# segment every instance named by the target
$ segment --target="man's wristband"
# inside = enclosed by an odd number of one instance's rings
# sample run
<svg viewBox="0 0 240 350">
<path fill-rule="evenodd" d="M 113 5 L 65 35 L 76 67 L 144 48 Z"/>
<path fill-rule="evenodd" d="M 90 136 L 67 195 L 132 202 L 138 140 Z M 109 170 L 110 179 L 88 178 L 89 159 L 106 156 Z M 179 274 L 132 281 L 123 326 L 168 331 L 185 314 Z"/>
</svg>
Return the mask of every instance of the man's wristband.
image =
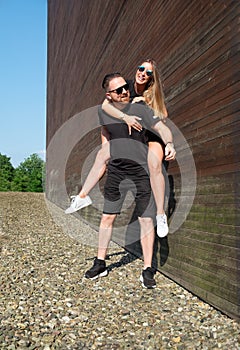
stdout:
<svg viewBox="0 0 240 350">
<path fill-rule="evenodd" d="M 165 146 L 168 146 L 166 145 L 171 144 L 174 149 L 174 143 L 172 142 L 167 142 Z"/>
</svg>

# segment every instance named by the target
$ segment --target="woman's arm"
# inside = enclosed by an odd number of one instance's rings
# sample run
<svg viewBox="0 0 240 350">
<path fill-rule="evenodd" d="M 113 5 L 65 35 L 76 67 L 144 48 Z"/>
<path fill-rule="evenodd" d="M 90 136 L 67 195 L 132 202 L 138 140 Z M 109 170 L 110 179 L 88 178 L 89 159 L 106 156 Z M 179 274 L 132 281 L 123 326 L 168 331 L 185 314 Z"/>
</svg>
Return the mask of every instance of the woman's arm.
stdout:
<svg viewBox="0 0 240 350">
<path fill-rule="evenodd" d="M 171 130 L 161 121 L 158 122 L 158 123 L 153 126 L 153 129 L 158 132 L 164 143 L 166 147 L 165 148 L 165 152 L 166 160 L 174 160 L 176 155 L 176 153 L 173 142 L 173 136 Z"/>
<path fill-rule="evenodd" d="M 132 101 L 132 103 L 136 103 L 141 101 L 145 102 L 145 97 L 143 96 L 136 96 L 138 97 L 134 97 Z"/>
<path fill-rule="evenodd" d="M 107 113 L 113 117 L 117 119 L 122 120 L 128 125 L 129 131 L 129 135 L 131 135 L 131 127 L 132 127 L 138 131 L 141 131 L 142 129 L 142 125 L 137 121 L 142 119 L 136 116 L 131 116 L 124 113 L 120 110 L 114 107 L 113 104 L 106 99 L 105 99 L 102 105 L 102 109 Z"/>
<path fill-rule="evenodd" d="M 167 116 L 168 118 L 168 113 L 165 105 L 163 106 L 162 121 L 165 122 L 166 122 Z"/>
</svg>

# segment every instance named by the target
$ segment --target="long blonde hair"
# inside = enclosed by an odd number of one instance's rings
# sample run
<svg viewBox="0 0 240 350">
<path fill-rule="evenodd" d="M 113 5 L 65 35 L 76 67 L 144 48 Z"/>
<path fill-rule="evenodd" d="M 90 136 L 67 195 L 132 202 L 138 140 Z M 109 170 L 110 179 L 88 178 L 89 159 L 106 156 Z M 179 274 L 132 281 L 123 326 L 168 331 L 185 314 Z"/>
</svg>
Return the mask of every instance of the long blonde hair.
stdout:
<svg viewBox="0 0 240 350">
<path fill-rule="evenodd" d="M 147 59 L 142 62 L 147 62 L 151 64 L 153 68 L 153 74 L 148 84 L 146 89 L 143 94 L 144 97 L 146 102 L 153 110 L 155 115 L 159 116 L 162 120 L 163 119 L 167 117 L 167 110 L 165 105 L 164 96 L 160 75 L 157 68 L 156 63 L 153 59 Z"/>
</svg>

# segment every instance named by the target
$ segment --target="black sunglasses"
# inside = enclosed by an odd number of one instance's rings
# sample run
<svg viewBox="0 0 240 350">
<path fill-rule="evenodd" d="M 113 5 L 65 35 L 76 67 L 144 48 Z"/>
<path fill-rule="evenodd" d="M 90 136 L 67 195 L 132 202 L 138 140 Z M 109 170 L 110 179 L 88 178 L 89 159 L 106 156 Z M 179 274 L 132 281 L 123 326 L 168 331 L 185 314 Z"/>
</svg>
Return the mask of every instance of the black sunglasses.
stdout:
<svg viewBox="0 0 240 350">
<path fill-rule="evenodd" d="M 126 84 L 120 87 L 119 87 L 116 89 L 109 91 L 107 92 L 114 92 L 118 94 L 118 95 L 122 94 L 123 90 L 123 89 L 127 91 L 129 90 L 129 85 L 127 82 Z"/>
<path fill-rule="evenodd" d="M 138 70 L 141 72 L 144 72 L 146 70 L 147 77 L 148 76 L 152 76 L 153 72 L 152 70 L 148 70 L 143 66 L 138 66 Z"/>
</svg>

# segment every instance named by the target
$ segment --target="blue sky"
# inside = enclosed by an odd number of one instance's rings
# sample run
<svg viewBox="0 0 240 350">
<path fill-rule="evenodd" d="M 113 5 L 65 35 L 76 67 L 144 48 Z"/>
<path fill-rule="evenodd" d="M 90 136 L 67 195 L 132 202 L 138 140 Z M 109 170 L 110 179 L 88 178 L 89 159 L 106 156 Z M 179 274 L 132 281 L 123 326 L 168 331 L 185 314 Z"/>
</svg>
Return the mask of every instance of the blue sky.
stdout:
<svg viewBox="0 0 240 350">
<path fill-rule="evenodd" d="M 37 153 L 44 159 L 46 126 L 46 100 L 47 58 L 47 0 L 0 0 L 0 93 L 1 112 L 0 117 L 0 153 L 6 155 L 11 158 L 12 165 L 16 167 L 23 161 L 33 153 Z"/>
</svg>

